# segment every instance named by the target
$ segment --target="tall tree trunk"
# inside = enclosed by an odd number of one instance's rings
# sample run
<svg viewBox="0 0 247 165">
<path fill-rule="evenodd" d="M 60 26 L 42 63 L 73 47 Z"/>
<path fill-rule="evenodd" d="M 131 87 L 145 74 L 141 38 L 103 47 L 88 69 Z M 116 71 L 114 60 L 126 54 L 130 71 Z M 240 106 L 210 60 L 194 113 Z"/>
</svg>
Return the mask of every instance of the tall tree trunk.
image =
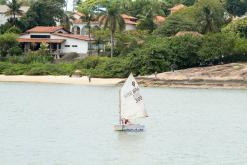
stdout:
<svg viewBox="0 0 247 165">
<path fill-rule="evenodd" d="M 90 51 L 89 50 L 89 55 L 92 55 L 92 48 L 91 35 L 91 23 L 90 20 L 88 24 L 89 32 L 89 41 L 90 39 L 89 43 Z"/>
<path fill-rule="evenodd" d="M 114 33 L 115 32 L 111 31 L 111 59 L 113 57 L 114 47 Z"/>
</svg>

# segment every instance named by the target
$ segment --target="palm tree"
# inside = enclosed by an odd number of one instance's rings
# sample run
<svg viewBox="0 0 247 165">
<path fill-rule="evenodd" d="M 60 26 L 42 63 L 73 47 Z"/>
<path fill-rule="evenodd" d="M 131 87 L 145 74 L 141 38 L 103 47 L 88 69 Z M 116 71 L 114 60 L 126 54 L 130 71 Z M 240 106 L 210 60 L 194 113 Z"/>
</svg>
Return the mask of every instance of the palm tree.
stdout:
<svg viewBox="0 0 247 165">
<path fill-rule="evenodd" d="M 213 13 L 209 6 L 203 6 L 203 11 L 202 11 L 204 15 L 204 18 L 201 22 L 202 27 L 203 25 L 202 29 L 202 33 L 204 34 L 206 33 L 215 31 L 214 22 Z"/>
<path fill-rule="evenodd" d="M 81 17 L 82 22 L 86 22 L 86 28 L 88 28 L 88 35 L 90 39 L 91 37 L 91 27 L 92 29 L 91 24 L 95 19 L 95 14 L 93 10 L 89 9 L 84 9 L 82 10 L 78 10 L 84 15 L 82 16 Z"/>
<path fill-rule="evenodd" d="M 82 22 L 86 22 L 86 26 L 85 26 L 88 30 L 88 35 L 90 40 L 89 43 L 89 48 L 91 49 L 91 24 L 95 19 L 95 13 L 93 9 L 94 8 L 84 8 L 86 7 L 82 5 L 82 6 L 78 8 L 78 11 L 82 13 L 83 15 L 81 17 Z M 91 51 L 89 51 L 89 56 L 91 53 Z"/>
<path fill-rule="evenodd" d="M 16 23 L 16 16 L 20 16 L 23 15 L 23 11 L 20 9 L 22 4 L 23 3 L 16 1 L 18 0 L 11 0 L 13 1 L 8 1 L 7 4 L 8 8 L 9 8 L 7 12 L 6 13 L 5 12 L 6 16 L 11 16 L 11 17 L 13 21 L 14 26 Z"/>
<path fill-rule="evenodd" d="M 114 36 L 115 32 L 119 29 L 121 31 L 125 29 L 125 23 L 118 8 L 118 3 L 111 3 L 107 6 L 107 10 L 106 11 L 101 13 L 98 18 L 99 18 L 99 24 L 105 28 L 103 29 L 109 28 L 111 32 L 111 57 L 113 57 L 114 49 Z"/>
<path fill-rule="evenodd" d="M 62 25 L 65 29 L 69 31 L 71 26 L 73 23 L 73 22 L 75 19 L 72 12 L 66 12 L 62 14 L 64 15 L 63 16 L 60 21 L 60 25 Z"/>
</svg>

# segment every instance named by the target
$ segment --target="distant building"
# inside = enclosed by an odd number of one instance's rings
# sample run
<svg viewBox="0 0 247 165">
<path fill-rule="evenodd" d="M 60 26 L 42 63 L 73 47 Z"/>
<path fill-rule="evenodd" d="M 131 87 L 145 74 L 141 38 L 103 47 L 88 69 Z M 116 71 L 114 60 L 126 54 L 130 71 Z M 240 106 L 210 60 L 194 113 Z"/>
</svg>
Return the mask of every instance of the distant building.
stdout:
<svg viewBox="0 0 247 165">
<path fill-rule="evenodd" d="M 5 14 L 9 9 L 7 5 L 0 5 L 0 25 L 5 24 L 10 17 L 6 16 L 6 14 Z M 27 6 L 23 6 L 19 9 L 22 10 L 24 14 L 28 11 L 29 7 Z"/>
<path fill-rule="evenodd" d="M 65 0 L 65 5 L 64 10 L 67 11 L 74 12 L 76 10 L 77 4 L 79 0 Z"/>
<path fill-rule="evenodd" d="M 73 18 L 74 16 L 75 20 L 73 20 L 73 23 L 71 27 L 71 31 L 73 34 L 88 35 L 88 30 L 87 23 L 82 21 L 81 18 L 84 15 L 78 12 L 75 12 L 73 15 Z M 128 31 L 132 30 L 136 30 L 137 20 L 137 18 L 131 16 L 125 15 L 127 14 L 122 14 L 123 20 L 124 18 L 125 26 L 125 30 Z M 99 23 L 96 19 L 95 21 L 91 22 L 91 26 L 94 27 L 100 27 Z"/>
<path fill-rule="evenodd" d="M 159 26 L 160 25 L 165 22 L 166 18 L 167 17 L 161 16 L 155 16 L 154 19 L 154 23 Z"/>
<path fill-rule="evenodd" d="M 124 14 L 121 15 L 124 20 L 125 24 L 125 30 L 128 31 L 132 30 L 136 30 L 137 22 L 137 18 Z"/>
<path fill-rule="evenodd" d="M 18 37 L 17 41 L 18 41 L 25 52 L 32 50 L 34 51 L 39 49 L 42 42 L 43 43 L 47 43 L 49 46 L 49 50 L 56 58 L 60 58 L 63 54 L 72 53 L 76 53 L 80 54 L 81 57 L 87 56 L 87 54 L 91 48 L 90 45 L 93 45 L 93 40 L 88 37 L 89 36 L 78 35 L 72 34 L 61 27 L 52 26 L 52 27 L 41 26 L 37 26 L 33 28 L 26 31 L 26 33 Z"/>
<path fill-rule="evenodd" d="M 185 8 L 186 8 L 186 6 L 182 4 L 178 4 L 173 7 L 169 9 L 171 13 L 172 14 L 173 14 Z"/>
</svg>

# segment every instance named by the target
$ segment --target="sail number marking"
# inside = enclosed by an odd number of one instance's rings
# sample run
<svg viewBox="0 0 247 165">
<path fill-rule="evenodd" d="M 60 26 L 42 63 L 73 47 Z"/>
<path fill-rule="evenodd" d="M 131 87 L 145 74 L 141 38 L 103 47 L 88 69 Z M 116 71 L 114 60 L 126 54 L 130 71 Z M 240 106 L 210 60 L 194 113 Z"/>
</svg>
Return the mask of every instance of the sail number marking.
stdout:
<svg viewBox="0 0 247 165">
<path fill-rule="evenodd" d="M 133 97 L 135 100 L 137 104 L 138 102 L 142 101 L 142 97 L 139 92 L 139 87 L 134 88 L 132 91 L 130 91 L 123 96 L 126 98 L 130 96 L 134 96 Z"/>
</svg>

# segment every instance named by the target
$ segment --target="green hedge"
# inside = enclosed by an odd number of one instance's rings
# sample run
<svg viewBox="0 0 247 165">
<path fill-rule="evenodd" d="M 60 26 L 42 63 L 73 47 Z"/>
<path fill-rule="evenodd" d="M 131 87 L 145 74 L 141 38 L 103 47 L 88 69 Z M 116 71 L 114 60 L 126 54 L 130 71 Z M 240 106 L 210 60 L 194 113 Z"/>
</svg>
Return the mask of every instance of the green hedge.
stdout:
<svg viewBox="0 0 247 165">
<path fill-rule="evenodd" d="M 72 64 L 44 64 L 40 63 L 30 64 L 13 64 L 5 62 L 1 62 L 0 65 L 0 74 L 11 75 L 69 75 L 73 72 L 74 68 L 74 65 Z"/>
</svg>

